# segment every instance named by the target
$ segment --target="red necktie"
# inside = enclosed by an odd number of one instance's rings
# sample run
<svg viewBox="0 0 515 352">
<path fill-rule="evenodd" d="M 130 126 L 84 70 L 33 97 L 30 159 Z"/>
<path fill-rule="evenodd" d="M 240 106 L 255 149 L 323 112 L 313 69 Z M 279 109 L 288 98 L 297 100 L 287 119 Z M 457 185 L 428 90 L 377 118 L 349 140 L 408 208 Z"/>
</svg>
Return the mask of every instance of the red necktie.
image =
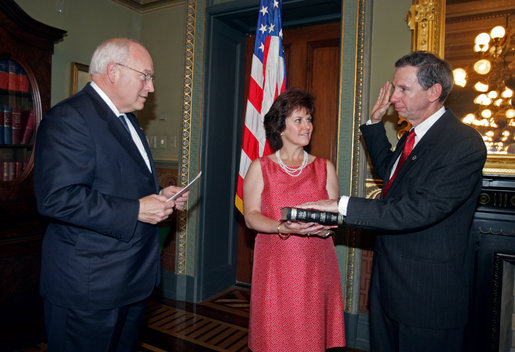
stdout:
<svg viewBox="0 0 515 352">
<path fill-rule="evenodd" d="M 383 188 L 382 193 L 384 199 L 395 178 L 399 172 L 404 163 L 407 159 L 413 149 L 414 144 L 416 135 L 414 129 L 411 129 L 407 137 L 401 154 L 395 170 L 393 174 L 386 184 Z"/>
</svg>

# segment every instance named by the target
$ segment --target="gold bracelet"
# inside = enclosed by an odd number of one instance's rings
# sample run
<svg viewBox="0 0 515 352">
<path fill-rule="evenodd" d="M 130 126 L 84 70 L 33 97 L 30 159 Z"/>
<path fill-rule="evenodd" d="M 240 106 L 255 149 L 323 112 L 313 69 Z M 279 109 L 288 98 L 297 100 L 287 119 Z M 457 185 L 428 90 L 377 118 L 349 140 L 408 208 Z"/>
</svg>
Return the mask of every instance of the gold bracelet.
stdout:
<svg viewBox="0 0 515 352">
<path fill-rule="evenodd" d="M 290 234 L 281 234 L 280 229 L 281 224 L 282 226 L 282 222 L 279 222 L 279 225 L 277 227 L 277 233 L 279 237 L 283 240 L 285 240 L 289 238 L 290 236 Z"/>
</svg>

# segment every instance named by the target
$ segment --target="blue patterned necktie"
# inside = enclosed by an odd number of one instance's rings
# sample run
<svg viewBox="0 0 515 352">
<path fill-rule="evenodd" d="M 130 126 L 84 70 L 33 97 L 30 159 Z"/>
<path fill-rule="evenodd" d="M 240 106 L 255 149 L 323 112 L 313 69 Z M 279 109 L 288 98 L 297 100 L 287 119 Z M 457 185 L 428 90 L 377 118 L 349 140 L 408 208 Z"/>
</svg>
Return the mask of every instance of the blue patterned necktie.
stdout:
<svg viewBox="0 0 515 352">
<path fill-rule="evenodd" d="M 130 134 L 130 132 L 129 127 L 125 118 L 125 114 L 123 114 L 118 116 L 119 119 L 122 123 L 129 134 Z"/>
</svg>

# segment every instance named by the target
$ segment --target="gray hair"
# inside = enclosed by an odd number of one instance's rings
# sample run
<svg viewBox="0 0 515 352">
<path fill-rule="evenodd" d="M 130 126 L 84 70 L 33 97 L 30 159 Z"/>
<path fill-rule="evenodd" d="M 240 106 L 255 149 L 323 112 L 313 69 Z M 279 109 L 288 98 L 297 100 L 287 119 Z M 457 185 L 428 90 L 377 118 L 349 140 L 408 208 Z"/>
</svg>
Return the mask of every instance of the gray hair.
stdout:
<svg viewBox="0 0 515 352">
<path fill-rule="evenodd" d="M 90 75 L 97 76 L 104 74 L 107 68 L 107 65 L 112 62 L 124 64 L 130 53 L 130 45 L 137 42 L 127 38 L 113 38 L 103 42 L 97 47 L 92 56 L 89 68 Z"/>
<path fill-rule="evenodd" d="M 418 67 L 417 75 L 418 83 L 426 90 L 428 89 L 437 83 L 441 85 L 442 91 L 438 102 L 443 103 L 452 89 L 454 83 L 452 70 L 447 62 L 430 53 L 422 51 L 416 51 L 402 57 L 395 63 L 395 67 L 398 68 L 408 66 Z"/>
</svg>

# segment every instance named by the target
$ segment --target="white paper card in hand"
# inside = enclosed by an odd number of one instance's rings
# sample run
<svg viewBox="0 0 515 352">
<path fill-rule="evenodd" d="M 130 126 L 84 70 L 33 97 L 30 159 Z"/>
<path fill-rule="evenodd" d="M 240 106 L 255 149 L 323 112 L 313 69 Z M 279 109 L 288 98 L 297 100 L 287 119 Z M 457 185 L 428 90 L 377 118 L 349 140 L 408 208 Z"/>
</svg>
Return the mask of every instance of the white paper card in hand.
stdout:
<svg viewBox="0 0 515 352">
<path fill-rule="evenodd" d="M 202 173 L 202 171 L 200 171 L 196 177 L 191 181 L 183 188 L 178 192 L 172 196 L 168 199 L 167 198 L 167 202 L 173 200 L 174 200 L 185 192 L 190 188 L 192 184 L 198 180 Z"/>
</svg>

